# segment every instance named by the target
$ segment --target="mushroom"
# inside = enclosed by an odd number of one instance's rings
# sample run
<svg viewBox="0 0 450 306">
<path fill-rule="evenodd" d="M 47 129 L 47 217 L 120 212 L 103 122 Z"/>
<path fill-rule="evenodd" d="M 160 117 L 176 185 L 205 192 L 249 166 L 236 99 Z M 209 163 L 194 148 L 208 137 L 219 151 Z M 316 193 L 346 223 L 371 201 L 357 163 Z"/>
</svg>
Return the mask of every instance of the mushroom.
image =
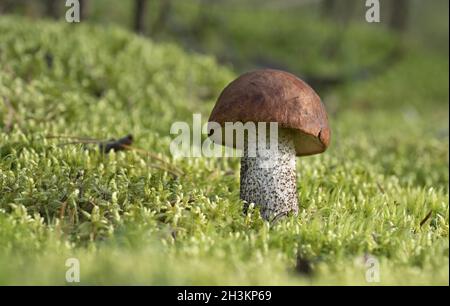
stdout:
<svg viewBox="0 0 450 306">
<path fill-rule="evenodd" d="M 229 84 L 221 93 L 209 119 L 209 124 L 215 122 L 222 127 L 226 127 L 225 123 L 274 122 L 278 123 L 278 149 L 269 151 L 268 155 L 262 153 L 258 146 L 254 155 L 249 155 L 251 142 L 248 134 L 245 138 L 240 173 L 240 197 L 244 202 L 244 212 L 252 202 L 260 208 L 261 216 L 265 219 L 271 221 L 276 220 L 289 213 L 298 214 L 298 202 L 296 176 L 296 156 L 303 156 L 321 153 L 327 149 L 330 141 L 330 130 L 326 111 L 320 98 L 313 89 L 304 82 L 292 74 L 283 71 L 268 69 L 263 69 L 243 74 Z M 230 147 L 238 148 L 235 139 L 230 142 L 222 135 L 218 138 L 210 134 L 211 141 Z M 256 129 L 256 133 L 262 132 Z"/>
</svg>

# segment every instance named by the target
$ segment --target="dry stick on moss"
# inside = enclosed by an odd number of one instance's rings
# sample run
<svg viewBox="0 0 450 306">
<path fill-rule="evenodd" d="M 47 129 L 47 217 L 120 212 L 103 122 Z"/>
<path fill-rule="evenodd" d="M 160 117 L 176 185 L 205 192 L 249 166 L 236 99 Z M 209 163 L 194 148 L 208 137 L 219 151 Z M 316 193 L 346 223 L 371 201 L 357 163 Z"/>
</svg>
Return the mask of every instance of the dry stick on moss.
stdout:
<svg viewBox="0 0 450 306">
<path fill-rule="evenodd" d="M 122 144 L 121 140 L 125 138 L 117 140 L 113 139 L 109 140 L 103 140 L 92 138 L 75 136 L 65 135 L 46 135 L 45 138 L 50 139 L 71 139 L 76 140 L 59 144 L 58 146 L 63 146 L 77 144 L 98 144 L 101 151 L 105 153 L 109 153 L 109 151 L 123 150 Z M 132 135 L 125 136 L 131 138 L 126 143 L 132 143 Z"/>
<path fill-rule="evenodd" d="M 176 178 L 183 175 L 183 173 L 180 173 L 169 168 L 164 167 L 157 164 L 148 164 L 149 167 L 154 168 L 165 171 L 171 174 Z"/>
<path fill-rule="evenodd" d="M 59 147 L 62 147 L 67 145 L 84 144 L 97 144 L 97 142 L 95 141 L 75 141 L 71 142 L 67 142 L 58 144 Z"/>
<path fill-rule="evenodd" d="M 102 141 L 98 139 L 95 139 L 86 137 L 82 137 L 67 135 L 56 135 L 48 134 L 50 135 L 46 135 L 45 138 L 50 139 L 57 139 L 68 138 L 81 141 L 90 141 L 93 143 L 97 143 Z"/>
<path fill-rule="evenodd" d="M 180 169 L 159 157 L 155 154 L 146 150 L 136 148 L 130 145 L 133 139 L 131 135 L 127 135 L 127 136 L 117 140 L 114 139 L 107 141 L 85 137 L 74 136 L 64 135 L 46 135 L 46 138 L 51 139 L 55 139 L 68 138 L 78 140 L 73 142 L 67 142 L 59 145 L 62 146 L 82 143 L 87 144 L 99 144 L 100 150 L 106 153 L 112 150 L 114 151 L 123 149 L 124 150 L 132 150 L 145 155 L 150 158 L 158 161 L 167 166 L 165 167 L 154 164 L 149 164 L 149 166 L 155 168 L 166 171 L 176 177 L 184 175 L 184 172 Z"/>
<path fill-rule="evenodd" d="M 63 138 L 76 140 L 74 141 L 68 142 L 60 144 L 60 146 L 75 144 L 83 143 L 84 144 L 98 144 L 101 152 L 105 153 L 109 153 L 111 151 L 117 151 L 126 150 L 125 145 L 131 145 L 133 141 L 133 136 L 131 134 L 119 139 L 102 140 L 93 138 L 73 136 L 63 135 L 48 135 L 45 137 L 49 139 L 54 138 L 59 139 Z"/>
<path fill-rule="evenodd" d="M 144 154 L 151 158 L 156 160 L 170 167 L 166 170 L 177 176 L 181 176 L 184 175 L 184 172 L 180 169 L 176 167 L 168 162 L 159 157 L 155 154 L 151 152 L 141 149 L 137 148 L 127 145 L 122 145 L 124 148 L 136 151 L 136 152 Z"/>
<path fill-rule="evenodd" d="M 430 218 L 432 214 L 432 211 L 430 210 L 423 220 L 420 222 L 420 227 L 422 227 Z"/>
</svg>

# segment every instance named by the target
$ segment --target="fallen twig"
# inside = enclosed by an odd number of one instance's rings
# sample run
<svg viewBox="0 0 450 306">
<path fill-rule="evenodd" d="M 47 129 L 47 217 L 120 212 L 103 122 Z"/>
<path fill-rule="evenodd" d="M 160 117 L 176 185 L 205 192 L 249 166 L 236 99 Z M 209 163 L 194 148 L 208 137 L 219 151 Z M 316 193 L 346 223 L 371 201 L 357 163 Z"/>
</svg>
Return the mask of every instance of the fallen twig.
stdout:
<svg viewBox="0 0 450 306">
<path fill-rule="evenodd" d="M 429 212 L 425 217 L 420 223 L 420 227 L 421 227 L 429 220 L 432 215 L 432 211 L 430 210 Z"/>
<path fill-rule="evenodd" d="M 174 166 L 168 162 L 159 157 L 155 154 L 146 150 L 145 150 L 138 148 L 132 147 L 128 145 L 123 145 L 124 148 L 127 148 L 146 155 L 149 157 L 158 161 L 169 166 L 172 170 L 178 173 L 177 176 L 183 175 L 184 174 L 182 170 Z"/>
<path fill-rule="evenodd" d="M 59 146 L 71 145 L 76 144 L 98 144 L 100 151 L 107 154 L 111 151 L 117 151 L 128 150 L 135 151 L 159 162 L 166 166 L 162 166 L 157 164 L 149 164 L 149 166 L 155 168 L 166 171 L 173 175 L 177 177 L 184 175 L 183 171 L 179 169 L 163 159 L 158 156 L 154 153 L 149 151 L 131 146 L 134 137 L 130 134 L 126 136 L 119 139 L 101 140 L 87 137 L 83 137 L 66 135 L 46 135 L 45 137 L 48 139 L 72 139 L 77 141 L 72 141 L 59 144 Z"/>
</svg>

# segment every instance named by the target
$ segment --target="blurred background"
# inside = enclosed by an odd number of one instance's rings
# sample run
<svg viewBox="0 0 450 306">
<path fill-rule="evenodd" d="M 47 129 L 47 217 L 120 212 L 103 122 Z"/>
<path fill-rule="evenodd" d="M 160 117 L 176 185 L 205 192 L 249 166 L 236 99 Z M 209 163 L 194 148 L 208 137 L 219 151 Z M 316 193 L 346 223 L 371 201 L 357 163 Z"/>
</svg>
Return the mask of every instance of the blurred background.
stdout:
<svg viewBox="0 0 450 306">
<path fill-rule="evenodd" d="M 220 62 L 231 66 L 238 72 L 261 67 L 281 68 L 299 74 L 315 86 L 328 88 L 382 73 L 416 47 L 421 47 L 444 56 L 448 56 L 448 1 L 442 0 L 423 1 L 413 0 L 380 1 L 380 23 L 368 23 L 365 19 L 367 8 L 363 0 L 212 0 L 80 0 L 82 21 L 99 24 L 114 24 L 134 31 L 158 41 L 169 41 L 179 43 L 186 49 L 201 53 L 214 54 Z M 0 0 L 0 13 L 25 15 L 34 18 L 65 19 L 65 0 Z M 406 39 L 408 44 L 401 44 Z"/>
</svg>

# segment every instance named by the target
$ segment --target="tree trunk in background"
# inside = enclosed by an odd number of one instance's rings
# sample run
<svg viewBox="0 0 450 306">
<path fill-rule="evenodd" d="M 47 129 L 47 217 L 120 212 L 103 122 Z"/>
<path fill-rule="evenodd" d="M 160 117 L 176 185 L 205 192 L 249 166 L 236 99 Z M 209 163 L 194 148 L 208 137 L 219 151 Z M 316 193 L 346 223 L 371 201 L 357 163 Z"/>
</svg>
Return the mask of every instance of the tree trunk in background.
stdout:
<svg viewBox="0 0 450 306">
<path fill-rule="evenodd" d="M 134 27 L 134 31 L 138 33 L 144 33 L 145 29 L 145 23 L 147 12 L 147 7 L 148 1 L 146 0 L 135 0 L 135 10 Z"/>
<path fill-rule="evenodd" d="M 389 27 L 394 30 L 400 32 L 404 32 L 407 28 L 409 12 L 409 8 L 410 4 L 408 0 L 391 0 L 390 3 L 391 7 L 390 8 L 391 10 L 390 14 Z"/>
<path fill-rule="evenodd" d="M 338 23 L 345 24 L 349 23 L 349 22 L 354 16 L 356 9 L 361 6 L 361 0 L 322 0 L 320 9 L 322 16 Z"/>
<path fill-rule="evenodd" d="M 169 0 L 160 0 L 160 6 L 158 14 L 155 21 L 152 26 L 151 31 L 153 34 L 158 32 L 160 31 L 166 26 L 168 18 L 170 14 L 171 8 L 171 1 Z"/>
<path fill-rule="evenodd" d="M 322 0 L 321 8 L 322 10 L 322 14 L 323 16 L 331 19 L 333 17 L 335 6 L 335 0 Z"/>
<path fill-rule="evenodd" d="M 24 4 L 25 6 L 24 0 L 0 0 L 0 14 L 5 13 L 5 14 L 9 13 L 14 12 L 19 8 L 23 8 Z"/>
<path fill-rule="evenodd" d="M 51 18 L 56 19 L 60 17 L 59 15 L 58 8 L 58 0 L 46 0 L 46 6 L 45 8 L 46 12 L 46 16 L 50 17 Z"/>
<path fill-rule="evenodd" d="M 85 20 L 88 14 L 88 0 L 79 0 L 80 6 L 80 18 L 82 21 Z"/>
<path fill-rule="evenodd" d="M 357 7 L 361 5 L 361 1 L 359 0 L 339 0 L 338 2 L 334 1 L 334 11 L 335 19 L 337 22 L 346 26 L 348 25 L 354 16 L 355 11 Z"/>
<path fill-rule="evenodd" d="M 344 38 L 347 32 L 348 27 L 354 15 L 356 8 L 361 5 L 361 0 L 324 0 L 323 5 L 323 12 L 324 16 L 334 23 L 335 30 L 334 35 L 330 37 L 325 43 L 322 50 L 324 56 L 330 60 L 336 57 L 343 48 Z"/>
</svg>

